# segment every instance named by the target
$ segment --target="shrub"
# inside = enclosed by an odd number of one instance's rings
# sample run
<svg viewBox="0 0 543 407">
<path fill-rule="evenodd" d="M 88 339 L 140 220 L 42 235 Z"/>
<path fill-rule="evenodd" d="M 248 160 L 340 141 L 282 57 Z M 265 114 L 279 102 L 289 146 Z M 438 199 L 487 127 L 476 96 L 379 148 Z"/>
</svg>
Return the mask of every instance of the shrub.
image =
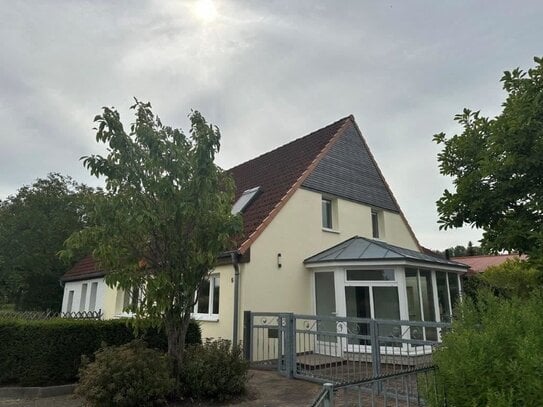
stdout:
<svg viewBox="0 0 543 407">
<path fill-rule="evenodd" d="M 127 344 L 116 347 L 105 347 L 95 352 L 95 360 L 90 364 L 87 357 L 80 370 L 80 381 L 75 391 L 76 394 L 82 397 L 92 406 L 152 406 L 166 404 L 166 396 L 172 392 L 174 387 L 174 381 L 171 377 L 171 366 L 165 354 L 148 348 L 144 341 L 135 340 Z"/>
<path fill-rule="evenodd" d="M 481 290 L 478 295 L 477 302 L 467 299 L 459 306 L 456 319 L 453 323 L 452 331 L 444 337 L 442 346 L 434 355 L 434 359 L 439 369 L 439 377 L 447 393 L 448 405 L 457 406 L 535 406 L 540 405 L 543 392 L 543 316 L 543 295 L 539 292 L 533 292 L 529 298 L 511 297 L 513 298 L 498 297 L 488 290 Z"/>
<path fill-rule="evenodd" d="M 91 355 L 98 350 L 103 342 L 109 345 L 119 345 L 129 342 L 134 339 L 133 330 L 122 320 L 95 321 L 87 320 L 53 319 L 33 321 L 0 319 L 0 384 L 10 384 L 28 386 L 40 386 L 72 383 L 76 381 L 82 355 Z M 143 339 L 153 348 L 167 350 L 167 341 L 164 333 L 151 329 L 143 335 Z M 189 331 L 187 335 L 187 343 L 201 343 L 200 327 L 194 321 L 189 327 Z"/>
<path fill-rule="evenodd" d="M 216 399 L 220 401 L 228 400 L 245 393 L 248 379 L 248 362 L 243 358 L 242 349 L 237 345 L 231 345 L 230 341 L 225 340 L 207 341 L 202 345 L 194 345 L 187 347 L 181 372 L 182 394 L 198 399 Z"/>
<path fill-rule="evenodd" d="M 541 272 L 527 261 L 517 260 L 509 260 L 499 265 L 488 268 L 480 277 L 483 282 L 499 294 L 510 297 L 513 296 L 518 296 L 522 297 L 529 296 L 531 292 L 541 286 Z"/>
</svg>

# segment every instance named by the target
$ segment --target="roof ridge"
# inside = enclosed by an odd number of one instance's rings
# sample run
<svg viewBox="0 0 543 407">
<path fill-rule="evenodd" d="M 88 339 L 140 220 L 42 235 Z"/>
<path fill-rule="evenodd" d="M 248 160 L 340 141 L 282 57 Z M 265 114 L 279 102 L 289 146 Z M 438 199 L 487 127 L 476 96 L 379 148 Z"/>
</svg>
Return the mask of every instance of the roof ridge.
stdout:
<svg viewBox="0 0 543 407">
<path fill-rule="evenodd" d="M 273 153 L 282 148 L 306 138 L 310 137 L 316 133 L 326 129 L 330 127 L 334 126 L 343 121 L 351 120 L 354 124 L 354 117 L 351 113 L 350 115 L 344 117 L 331 123 L 330 123 L 303 136 L 295 139 L 272 149 L 261 154 L 248 160 L 238 164 L 226 170 L 227 172 L 235 169 L 252 161 L 260 159 L 263 157 Z"/>
</svg>

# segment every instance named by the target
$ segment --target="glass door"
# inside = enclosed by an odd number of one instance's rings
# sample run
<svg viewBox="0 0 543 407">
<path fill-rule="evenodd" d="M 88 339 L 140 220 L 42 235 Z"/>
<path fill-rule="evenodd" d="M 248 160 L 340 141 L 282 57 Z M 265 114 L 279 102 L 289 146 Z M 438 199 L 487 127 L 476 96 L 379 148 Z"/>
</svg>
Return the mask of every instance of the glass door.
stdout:
<svg viewBox="0 0 543 407">
<path fill-rule="evenodd" d="M 400 314 L 398 292 L 397 286 L 383 286 L 357 285 L 357 286 L 345 286 L 346 316 L 350 317 L 372 319 L 381 319 L 400 320 Z M 347 343 L 347 350 L 357 352 L 365 350 L 370 351 L 371 342 L 369 339 L 349 336 Z M 369 323 L 363 322 L 351 322 L 347 324 L 349 334 L 353 335 L 370 336 L 370 328 Z M 397 337 L 401 334 L 401 326 L 380 324 L 378 335 L 382 337 L 386 336 Z M 387 342 L 380 343 L 381 347 L 393 346 L 397 347 L 402 345 L 396 342 L 385 343 Z"/>
</svg>

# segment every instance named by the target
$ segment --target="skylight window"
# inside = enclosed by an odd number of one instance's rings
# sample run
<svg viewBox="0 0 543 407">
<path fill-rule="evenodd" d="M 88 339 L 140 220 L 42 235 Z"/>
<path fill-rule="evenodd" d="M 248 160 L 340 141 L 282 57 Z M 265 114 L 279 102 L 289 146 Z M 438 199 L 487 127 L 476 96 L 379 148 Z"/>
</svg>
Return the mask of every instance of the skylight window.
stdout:
<svg viewBox="0 0 543 407">
<path fill-rule="evenodd" d="M 261 187 L 259 186 L 251 189 L 245 190 L 233 206 L 231 212 L 234 215 L 244 211 L 247 207 L 255 198 L 261 189 Z"/>
</svg>

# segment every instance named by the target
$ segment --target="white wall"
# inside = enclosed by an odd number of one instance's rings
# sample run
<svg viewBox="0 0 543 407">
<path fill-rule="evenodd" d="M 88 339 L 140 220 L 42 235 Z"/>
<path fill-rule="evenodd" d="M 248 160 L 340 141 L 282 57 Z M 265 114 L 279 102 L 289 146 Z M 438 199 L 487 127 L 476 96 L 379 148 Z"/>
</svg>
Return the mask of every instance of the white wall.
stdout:
<svg viewBox="0 0 543 407">
<path fill-rule="evenodd" d="M 67 312 L 69 294 L 70 290 L 74 292 L 72 306 L 72 312 L 89 311 L 90 302 L 91 296 L 92 284 L 97 283 L 96 299 L 95 304 L 95 311 L 101 310 L 105 313 L 105 299 L 109 289 L 108 288 L 105 283 L 104 278 L 95 278 L 95 279 L 67 282 L 64 285 L 64 292 L 62 306 L 62 312 Z M 82 310 L 80 308 L 80 304 L 82 292 L 83 284 L 87 284 L 86 300 Z"/>
</svg>

